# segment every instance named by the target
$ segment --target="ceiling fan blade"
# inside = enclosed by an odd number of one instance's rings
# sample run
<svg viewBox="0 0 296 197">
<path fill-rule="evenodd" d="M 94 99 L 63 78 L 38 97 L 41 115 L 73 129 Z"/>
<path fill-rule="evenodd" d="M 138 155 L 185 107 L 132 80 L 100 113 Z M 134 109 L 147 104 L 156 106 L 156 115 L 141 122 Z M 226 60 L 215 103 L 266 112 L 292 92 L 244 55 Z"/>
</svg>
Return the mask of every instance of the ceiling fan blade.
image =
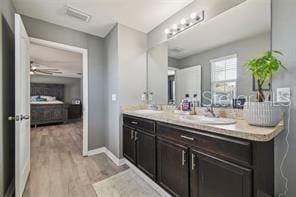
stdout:
<svg viewBox="0 0 296 197">
<path fill-rule="evenodd" d="M 38 68 L 38 70 L 49 71 L 58 71 L 60 69 L 50 68 Z"/>
<path fill-rule="evenodd" d="M 52 75 L 54 73 L 40 70 L 36 70 L 33 72 L 38 73 L 49 75 Z"/>
<path fill-rule="evenodd" d="M 42 65 L 47 65 L 62 64 L 73 64 L 77 62 L 75 61 L 64 61 L 54 60 L 50 61 L 46 60 L 42 60 L 37 58 L 32 58 L 34 62 L 39 64 Z"/>
</svg>

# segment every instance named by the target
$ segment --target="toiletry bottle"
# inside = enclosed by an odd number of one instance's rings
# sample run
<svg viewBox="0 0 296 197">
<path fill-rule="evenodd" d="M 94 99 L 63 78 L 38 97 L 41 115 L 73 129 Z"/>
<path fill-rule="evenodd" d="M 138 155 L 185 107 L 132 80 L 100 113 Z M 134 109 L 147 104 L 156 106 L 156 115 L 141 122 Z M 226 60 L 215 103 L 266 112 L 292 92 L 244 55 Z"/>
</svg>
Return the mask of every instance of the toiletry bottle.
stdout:
<svg viewBox="0 0 296 197">
<path fill-rule="evenodd" d="M 187 94 L 186 93 L 185 98 L 182 102 L 182 111 L 190 111 L 191 103 L 189 98 L 189 94 Z"/>
<path fill-rule="evenodd" d="M 141 96 L 141 100 L 143 104 L 146 104 L 147 95 L 145 91 Z"/>
<path fill-rule="evenodd" d="M 195 115 L 196 112 L 196 109 L 194 108 L 198 107 L 199 104 L 197 98 L 197 94 L 194 94 L 193 96 L 192 105 L 192 109 Z"/>
</svg>

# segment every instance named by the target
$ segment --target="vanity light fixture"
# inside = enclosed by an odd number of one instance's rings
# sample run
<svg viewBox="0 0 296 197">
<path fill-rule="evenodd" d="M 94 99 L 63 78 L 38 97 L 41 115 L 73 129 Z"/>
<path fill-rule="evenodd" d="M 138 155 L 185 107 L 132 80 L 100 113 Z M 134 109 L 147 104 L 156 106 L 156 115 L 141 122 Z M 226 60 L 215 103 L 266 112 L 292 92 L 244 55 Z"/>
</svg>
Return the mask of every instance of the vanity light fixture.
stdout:
<svg viewBox="0 0 296 197">
<path fill-rule="evenodd" d="M 199 14 L 195 12 L 191 13 L 189 18 L 183 18 L 180 20 L 180 24 L 174 24 L 170 27 L 172 28 L 166 28 L 164 32 L 166 34 L 167 38 L 168 39 L 169 39 L 181 32 L 182 32 L 191 27 L 199 23 L 204 20 L 204 11 L 201 11 Z"/>
</svg>

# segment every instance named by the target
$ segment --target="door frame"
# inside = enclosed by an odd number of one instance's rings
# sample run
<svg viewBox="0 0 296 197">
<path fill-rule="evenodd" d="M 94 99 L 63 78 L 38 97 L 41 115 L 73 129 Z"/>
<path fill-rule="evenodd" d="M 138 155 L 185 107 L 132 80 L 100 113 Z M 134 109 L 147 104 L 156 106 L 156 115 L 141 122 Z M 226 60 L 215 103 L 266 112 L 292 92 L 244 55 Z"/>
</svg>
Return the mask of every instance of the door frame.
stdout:
<svg viewBox="0 0 296 197">
<path fill-rule="evenodd" d="M 88 103 L 88 86 L 89 88 L 88 81 L 88 49 L 78 47 L 59 43 L 45 40 L 32 37 L 30 37 L 30 42 L 36 44 L 53 48 L 69 51 L 78 53 L 82 54 L 82 60 L 83 74 L 82 72 L 83 80 L 83 102 L 82 106 L 83 110 L 83 146 L 82 155 L 87 157 L 88 153 L 88 121 L 89 117 L 88 108 L 89 108 Z"/>
</svg>

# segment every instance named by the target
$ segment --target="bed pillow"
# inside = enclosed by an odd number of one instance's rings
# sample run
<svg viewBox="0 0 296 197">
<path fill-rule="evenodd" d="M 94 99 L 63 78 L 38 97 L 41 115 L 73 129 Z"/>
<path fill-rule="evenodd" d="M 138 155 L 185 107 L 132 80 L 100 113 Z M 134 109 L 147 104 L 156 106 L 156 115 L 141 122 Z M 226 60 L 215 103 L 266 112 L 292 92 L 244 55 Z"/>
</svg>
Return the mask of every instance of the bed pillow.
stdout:
<svg viewBox="0 0 296 197">
<path fill-rule="evenodd" d="M 46 99 L 46 101 L 56 101 L 56 97 L 50 96 L 42 96 L 40 97 Z"/>
<path fill-rule="evenodd" d="M 36 99 L 36 101 L 40 101 L 38 102 L 43 101 L 47 101 L 47 99 L 45 98 L 40 97 L 42 96 L 38 96 Z"/>
<path fill-rule="evenodd" d="M 39 96 L 31 96 L 31 102 L 33 102 L 37 100 L 35 99 Z"/>
</svg>

